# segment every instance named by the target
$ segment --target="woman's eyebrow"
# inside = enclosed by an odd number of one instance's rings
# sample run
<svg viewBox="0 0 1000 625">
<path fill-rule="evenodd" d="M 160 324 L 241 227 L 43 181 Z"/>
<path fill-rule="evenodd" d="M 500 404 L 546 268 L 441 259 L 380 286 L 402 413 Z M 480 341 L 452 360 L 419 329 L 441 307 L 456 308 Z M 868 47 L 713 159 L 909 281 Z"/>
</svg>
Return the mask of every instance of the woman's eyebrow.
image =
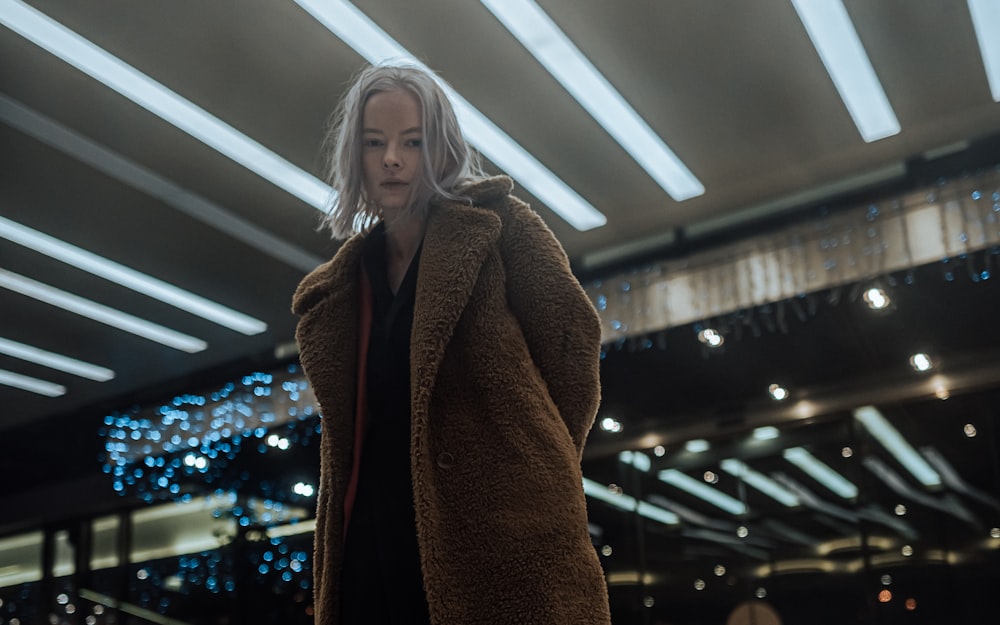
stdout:
<svg viewBox="0 0 1000 625">
<path fill-rule="evenodd" d="M 405 134 L 422 133 L 422 127 L 416 126 L 404 130 L 399 134 Z M 361 133 L 367 133 L 386 134 L 383 130 L 375 128 L 363 128 Z"/>
</svg>

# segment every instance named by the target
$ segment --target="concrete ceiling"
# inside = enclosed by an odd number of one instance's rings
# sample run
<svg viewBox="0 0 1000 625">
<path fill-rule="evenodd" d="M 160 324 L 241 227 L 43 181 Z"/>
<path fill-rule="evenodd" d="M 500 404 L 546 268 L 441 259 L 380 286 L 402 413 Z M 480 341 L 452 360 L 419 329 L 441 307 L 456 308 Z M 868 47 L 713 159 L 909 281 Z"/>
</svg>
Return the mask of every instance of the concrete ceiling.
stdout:
<svg viewBox="0 0 1000 625">
<path fill-rule="evenodd" d="M 992 100 L 965 3 L 847 0 L 847 7 L 902 126 L 900 134 L 872 143 L 863 142 L 789 1 L 610 3 L 602 0 L 542 0 L 541 6 L 704 183 L 706 194 L 680 203 L 672 200 L 480 4 L 468 1 L 357 1 L 355 5 L 418 57 L 440 72 L 458 91 L 608 217 L 608 225 L 581 233 L 524 190 L 519 190 L 552 228 L 577 266 L 599 274 L 602 262 L 624 262 L 658 242 L 710 220 L 879 171 L 899 171 L 903 163 L 943 146 L 962 146 L 1000 130 L 1000 105 Z M 0 85 L 6 122 L 0 125 L 0 215 L 263 320 L 269 330 L 247 337 L 1 239 L 2 268 L 205 340 L 209 348 L 193 355 L 169 348 L 0 288 L 1 337 L 112 368 L 116 378 L 99 383 L 0 355 L 0 368 L 65 385 L 66 395 L 53 399 L 0 385 L 0 427 L 133 401 L 150 389 L 181 388 L 213 369 L 273 363 L 275 348 L 292 342 L 295 320 L 288 310 L 289 297 L 308 264 L 330 256 L 337 246 L 316 229 L 318 211 L 191 137 L 8 28 L 0 28 Z M 319 174 L 322 131 L 345 83 L 365 62 L 291 0 L 66 3 L 53 0 L 31 0 L 30 5 L 165 85 L 303 169 Z M 135 182 L 136 167 L 168 186 L 159 196 Z M 299 255 L 281 256 L 276 241 Z"/>
</svg>

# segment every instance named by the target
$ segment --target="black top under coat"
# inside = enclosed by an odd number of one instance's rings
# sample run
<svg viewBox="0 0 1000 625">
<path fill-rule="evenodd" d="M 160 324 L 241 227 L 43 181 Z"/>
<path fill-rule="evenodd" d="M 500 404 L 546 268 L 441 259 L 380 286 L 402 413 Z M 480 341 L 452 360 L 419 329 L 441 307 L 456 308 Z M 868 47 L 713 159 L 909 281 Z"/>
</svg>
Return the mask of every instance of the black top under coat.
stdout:
<svg viewBox="0 0 1000 625">
<path fill-rule="evenodd" d="M 362 252 L 363 266 L 372 287 L 372 322 L 367 354 L 366 376 L 367 412 L 356 496 L 346 539 L 341 587 L 341 622 L 345 625 L 409 625 L 430 624 L 417 547 L 410 461 L 410 338 L 413 320 L 420 248 L 416 253 L 396 294 L 392 294 L 387 275 L 385 223 L 379 223 L 365 239 Z"/>
</svg>

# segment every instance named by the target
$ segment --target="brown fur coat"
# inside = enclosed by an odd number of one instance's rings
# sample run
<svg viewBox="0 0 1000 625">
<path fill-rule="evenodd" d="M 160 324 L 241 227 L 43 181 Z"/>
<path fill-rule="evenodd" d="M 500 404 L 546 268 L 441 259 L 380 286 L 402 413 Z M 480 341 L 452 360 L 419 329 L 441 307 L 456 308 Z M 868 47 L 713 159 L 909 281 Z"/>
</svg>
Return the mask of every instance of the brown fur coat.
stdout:
<svg viewBox="0 0 1000 625">
<path fill-rule="evenodd" d="M 589 537 L 580 463 L 584 441 L 595 417 L 599 398 L 599 322 L 594 310 L 572 273 L 561 246 L 538 216 L 524 203 L 510 195 L 513 185 L 508 177 L 483 180 L 466 190 L 475 206 L 443 201 L 432 206 L 420 259 L 411 344 L 411 461 L 417 532 L 425 587 L 433 625 L 607 625 L 610 621 L 605 580 Z M 302 316 L 297 331 L 301 362 L 320 404 L 324 418 L 314 564 L 316 623 L 337 624 L 339 573 L 343 535 L 343 499 L 350 472 L 354 434 L 361 235 L 348 239 L 333 259 L 306 276 L 295 295 L 292 309 Z"/>
</svg>

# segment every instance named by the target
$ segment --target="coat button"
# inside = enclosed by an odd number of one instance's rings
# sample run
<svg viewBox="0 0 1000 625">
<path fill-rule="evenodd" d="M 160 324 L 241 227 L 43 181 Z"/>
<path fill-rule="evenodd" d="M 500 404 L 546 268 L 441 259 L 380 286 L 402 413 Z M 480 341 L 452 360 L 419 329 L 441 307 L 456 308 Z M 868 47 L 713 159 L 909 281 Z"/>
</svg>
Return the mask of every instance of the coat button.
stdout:
<svg viewBox="0 0 1000 625">
<path fill-rule="evenodd" d="M 454 456 L 450 453 L 444 452 L 438 455 L 437 462 L 438 466 L 443 469 L 448 469 L 454 466 L 455 462 Z"/>
</svg>

